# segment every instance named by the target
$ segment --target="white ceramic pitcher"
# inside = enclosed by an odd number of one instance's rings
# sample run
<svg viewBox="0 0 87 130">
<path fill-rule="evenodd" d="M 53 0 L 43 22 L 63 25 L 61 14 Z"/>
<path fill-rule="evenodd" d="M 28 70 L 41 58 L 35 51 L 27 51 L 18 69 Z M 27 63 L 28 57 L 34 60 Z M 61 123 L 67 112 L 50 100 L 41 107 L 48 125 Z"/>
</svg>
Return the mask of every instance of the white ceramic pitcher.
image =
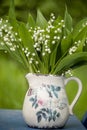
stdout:
<svg viewBox="0 0 87 130">
<path fill-rule="evenodd" d="M 67 78 L 67 79 L 61 76 L 46 75 L 42 75 L 32 74 L 30 73 L 26 75 L 26 77 L 28 81 L 29 85 L 29 89 L 26 94 L 25 97 L 23 107 L 23 116 L 25 120 L 25 121 L 28 125 L 32 127 L 45 128 L 59 128 L 63 127 L 68 119 L 69 115 L 69 114 L 73 114 L 72 110 L 80 95 L 82 90 L 82 85 L 80 79 L 76 78 L 77 77 L 73 77 Z M 78 84 L 78 91 L 76 96 L 71 105 L 69 105 L 67 97 L 65 90 L 65 85 L 71 80 L 75 80 Z"/>
</svg>

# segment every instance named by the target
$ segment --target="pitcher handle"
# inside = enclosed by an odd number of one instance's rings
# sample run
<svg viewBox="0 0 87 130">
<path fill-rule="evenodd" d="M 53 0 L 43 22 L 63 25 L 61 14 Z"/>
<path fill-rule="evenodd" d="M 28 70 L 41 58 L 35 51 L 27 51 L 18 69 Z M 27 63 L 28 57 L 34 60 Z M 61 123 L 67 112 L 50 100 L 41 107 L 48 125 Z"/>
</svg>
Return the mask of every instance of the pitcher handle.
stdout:
<svg viewBox="0 0 87 130">
<path fill-rule="evenodd" d="M 72 77 L 65 79 L 65 86 L 69 81 L 74 80 L 78 83 L 78 91 L 74 99 L 69 107 L 69 112 L 72 116 L 73 114 L 73 108 L 77 101 L 82 91 L 82 84 L 79 78 L 75 77 Z"/>
</svg>

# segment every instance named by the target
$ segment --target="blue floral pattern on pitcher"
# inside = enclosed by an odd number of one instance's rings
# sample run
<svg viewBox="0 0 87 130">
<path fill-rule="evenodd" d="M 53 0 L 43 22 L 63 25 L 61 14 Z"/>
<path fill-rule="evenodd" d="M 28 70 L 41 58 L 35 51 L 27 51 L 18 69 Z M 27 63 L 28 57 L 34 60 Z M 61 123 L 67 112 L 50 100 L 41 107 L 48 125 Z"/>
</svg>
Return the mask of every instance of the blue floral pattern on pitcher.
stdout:
<svg viewBox="0 0 87 130">
<path fill-rule="evenodd" d="M 54 121 L 58 118 L 60 117 L 60 112 L 58 112 L 58 109 L 60 109 L 60 110 L 65 108 L 67 104 L 66 105 L 65 101 L 60 103 L 60 99 L 58 100 L 59 96 L 58 98 L 58 95 L 61 90 L 61 87 L 59 86 L 55 86 L 51 84 L 52 85 L 46 84 L 42 84 L 42 87 L 38 88 L 39 90 L 39 91 L 43 91 L 43 88 L 48 95 L 49 99 L 48 101 L 47 99 L 46 103 L 44 100 L 40 99 L 37 93 L 38 93 L 38 91 L 37 89 L 37 92 L 35 91 L 36 94 L 34 94 L 34 90 L 32 89 L 30 89 L 28 94 L 30 97 L 29 99 L 31 103 L 33 108 L 35 109 L 40 108 L 39 111 L 36 112 L 37 119 L 38 123 L 43 119 L 45 119 L 45 120 L 50 122 L 51 120 Z M 59 103 L 53 105 L 56 105 L 56 107 L 54 108 L 55 109 L 51 108 L 53 104 L 52 100 L 53 99 L 56 98 L 59 102 Z M 51 107 L 48 107 L 49 106 Z"/>
</svg>

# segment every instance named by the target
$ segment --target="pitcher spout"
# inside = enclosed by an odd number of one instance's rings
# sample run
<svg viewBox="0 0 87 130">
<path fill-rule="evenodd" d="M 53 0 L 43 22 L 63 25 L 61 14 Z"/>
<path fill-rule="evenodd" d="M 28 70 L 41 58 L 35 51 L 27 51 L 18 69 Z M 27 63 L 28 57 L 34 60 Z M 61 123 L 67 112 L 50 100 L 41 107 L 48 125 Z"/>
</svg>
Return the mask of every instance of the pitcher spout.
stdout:
<svg viewBox="0 0 87 130">
<path fill-rule="evenodd" d="M 25 75 L 25 77 L 29 82 L 29 79 L 32 79 L 34 74 L 30 73 L 29 73 Z"/>
</svg>

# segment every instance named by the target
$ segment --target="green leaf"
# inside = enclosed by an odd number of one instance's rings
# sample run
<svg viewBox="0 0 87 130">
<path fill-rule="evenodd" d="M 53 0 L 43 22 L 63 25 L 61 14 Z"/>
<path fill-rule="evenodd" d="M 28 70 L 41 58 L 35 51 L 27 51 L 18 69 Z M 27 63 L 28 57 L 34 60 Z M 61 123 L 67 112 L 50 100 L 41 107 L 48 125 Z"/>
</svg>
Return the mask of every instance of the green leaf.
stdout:
<svg viewBox="0 0 87 130">
<path fill-rule="evenodd" d="M 23 45 L 26 49 L 26 46 L 31 53 L 35 53 L 36 55 L 36 59 L 39 63 L 40 66 L 42 66 L 42 64 L 40 60 L 40 58 L 36 52 L 34 46 L 33 47 L 34 43 L 32 37 L 30 33 L 26 27 L 26 25 L 22 23 L 20 23 L 18 30 L 19 31 L 19 35 L 22 40 Z M 35 70 L 35 66 L 33 65 L 31 66 L 29 65 L 30 70 L 33 72 Z"/>
<path fill-rule="evenodd" d="M 56 28 L 56 25 L 58 27 L 59 26 L 60 28 L 60 23 L 59 25 L 57 24 L 61 22 L 62 18 L 61 16 L 58 16 L 55 20 L 53 24 Z M 62 23 L 61 24 L 62 26 Z"/>
<path fill-rule="evenodd" d="M 13 53 L 7 45 L 5 45 L 5 49 L 3 50 L 6 50 L 11 56 L 13 58 L 24 67 L 24 69 L 28 71 L 28 66 L 25 60 L 25 58 L 24 60 L 19 51 L 20 50 L 17 50 L 14 52 Z"/>
<path fill-rule="evenodd" d="M 31 14 L 29 14 L 27 23 L 27 27 L 29 27 L 30 29 L 30 27 L 34 28 L 35 26 L 35 22 Z"/>
<path fill-rule="evenodd" d="M 16 19 L 15 12 L 14 0 L 10 0 L 10 4 L 9 13 L 9 18 L 14 19 Z"/>
<path fill-rule="evenodd" d="M 14 0 L 10 0 L 10 4 L 9 13 L 9 20 L 11 24 L 14 28 L 14 30 L 17 30 L 18 28 L 18 24 L 16 20 L 15 11 Z"/>
<path fill-rule="evenodd" d="M 65 24 L 64 33 L 65 36 L 71 32 L 72 30 L 72 18 L 68 12 L 67 10 L 67 6 L 66 8 L 64 20 Z"/>
<path fill-rule="evenodd" d="M 84 19 L 83 19 L 77 23 L 78 24 L 74 27 L 73 32 L 73 39 L 75 39 L 81 30 L 85 27 L 82 26 L 85 25 L 86 21 L 87 23 L 87 18 L 86 18 Z"/>
<path fill-rule="evenodd" d="M 59 44 L 58 42 L 54 49 L 51 53 L 50 58 L 50 65 L 52 69 L 55 64 L 57 55 L 57 52 Z"/>
<path fill-rule="evenodd" d="M 73 42 L 72 39 L 72 33 L 70 33 L 65 39 L 63 38 L 61 42 L 61 49 L 62 55 L 68 51 L 68 50 L 71 46 Z"/>
<path fill-rule="evenodd" d="M 44 74 L 47 74 L 48 72 L 48 64 L 46 67 L 47 62 L 47 58 L 45 56 L 44 61 L 43 63 L 43 60 L 40 64 L 40 72 Z M 46 60 L 45 61 L 45 59 L 46 59 Z"/>
<path fill-rule="evenodd" d="M 81 42 L 78 47 L 76 51 L 76 52 L 80 52 L 83 51 L 84 45 L 85 45 L 85 41 L 87 36 L 85 33 L 84 35 Z"/>
<path fill-rule="evenodd" d="M 82 40 L 84 36 L 87 32 L 87 26 L 85 26 L 80 32 L 78 29 L 78 33 L 75 37 L 75 35 L 73 30 L 73 40 L 75 41 Z"/>
<path fill-rule="evenodd" d="M 85 44 L 83 48 L 83 51 L 87 51 L 87 41 L 85 41 Z"/>
<path fill-rule="evenodd" d="M 50 66 L 53 67 L 55 63 L 56 59 L 56 56 L 57 48 L 55 48 L 50 57 Z"/>
<path fill-rule="evenodd" d="M 37 10 L 37 14 L 36 25 L 41 27 L 44 28 L 46 27 L 48 23 L 47 22 L 46 20 L 40 11 L 41 10 Z"/>
<path fill-rule="evenodd" d="M 77 52 L 83 51 L 84 44 L 87 36 L 87 26 L 83 28 L 82 31 L 81 30 L 75 38 L 74 41 L 78 41 L 76 42 L 80 41 L 79 45 L 76 51 Z"/>
<path fill-rule="evenodd" d="M 71 67 L 75 66 L 73 67 L 75 67 L 76 64 L 80 62 L 86 61 L 87 63 L 87 52 L 78 52 L 80 53 L 75 53 L 71 55 L 69 55 L 64 58 L 60 61 L 60 63 L 55 66 L 55 70 L 54 70 L 53 74 L 58 74 L 56 73 L 60 74 Z"/>
<path fill-rule="evenodd" d="M 29 51 L 33 53 L 35 52 L 33 45 L 33 42 L 30 32 L 29 33 L 27 29 L 25 25 L 26 24 L 20 23 L 18 30 L 19 31 L 19 35 L 22 40 L 24 46 L 27 47 L 28 47 Z"/>
<path fill-rule="evenodd" d="M 6 48 L 0 45 L 0 51 L 3 50 L 7 49 Z"/>
</svg>

